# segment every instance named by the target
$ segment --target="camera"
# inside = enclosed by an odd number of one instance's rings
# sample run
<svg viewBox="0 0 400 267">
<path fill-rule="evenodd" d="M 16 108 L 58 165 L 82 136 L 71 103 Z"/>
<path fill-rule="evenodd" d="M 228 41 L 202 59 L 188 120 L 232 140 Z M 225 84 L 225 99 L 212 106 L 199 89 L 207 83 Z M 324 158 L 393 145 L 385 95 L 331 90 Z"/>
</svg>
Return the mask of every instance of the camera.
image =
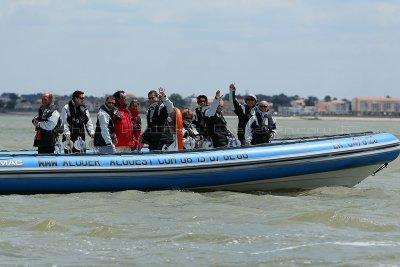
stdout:
<svg viewBox="0 0 400 267">
<path fill-rule="evenodd" d="M 33 117 L 32 122 L 33 123 L 39 119 L 39 115 L 38 117 L 37 115 Z"/>
<path fill-rule="evenodd" d="M 81 120 L 78 118 L 72 118 L 72 123 L 75 124 L 80 124 Z"/>
</svg>

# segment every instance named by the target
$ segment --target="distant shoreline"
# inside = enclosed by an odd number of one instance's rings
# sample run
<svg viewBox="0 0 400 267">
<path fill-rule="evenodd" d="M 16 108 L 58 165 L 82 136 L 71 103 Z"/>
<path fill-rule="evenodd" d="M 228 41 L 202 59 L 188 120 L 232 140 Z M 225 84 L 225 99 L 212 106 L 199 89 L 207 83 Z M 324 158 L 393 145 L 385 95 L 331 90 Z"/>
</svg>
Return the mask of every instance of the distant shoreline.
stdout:
<svg viewBox="0 0 400 267">
<path fill-rule="evenodd" d="M 290 117 L 276 116 L 277 119 L 282 120 L 315 120 L 336 121 L 400 121 L 400 117 L 396 118 L 390 117 L 372 117 L 352 116 L 320 116 L 316 118 L 312 116 L 292 116 Z"/>
<path fill-rule="evenodd" d="M 400 117 L 396 118 L 390 117 L 377 117 L 355 116 L 323 116 L 321 115 L 317 117 L 317 118 L 313 116 L 275 116 L 276 119 L 281 120 L 314 120 L 337 121 L 389 121 L 393 121 L 397 122 L 400 121 Z M 33 116 L 37 113 L 34 111 L 12 111 L 14 112 L 10 112 L 0 113 L 0 116 L 5 116 L 9 115 L 13 116 L 20 115 L 31 115 Z M 224 117 L 232 119 L 236 118 L 236 116 L 234 115 L 227 115 Z M 140 113 L 142 114 L 140 115 L 146 115 L 144 114 Z M 94 114 L 96 113 L 91 112 Z"/>
<path fill-rule="evenodd" d="M 400 121 L 400 117 L 396 118 L 390 117 L 376 117 L 344 116 L 318 116 L 320 117 L 316 118 L 313 116 L 273 116 L 278 120 L 299 120 L 297 121 L 306 120 L 312 120 L 319 121 L 317 120 L 328 121 L 379 121 Z M 237 118 L 237 116 L 233 115 L 226 115 L 223 117 L 231 119 Z"/>
<path fill-rule="evenodd" d="M 2 112 L 1 111 L 0 116 L 5 116 L 9 115 L 13 116 L 18 115 L 30 115 L 35 116 L 36 113 L 37 115 L 37 111 L 10 111 L 12 112 L 8 111 L 6 112 Z"/>
</svg>

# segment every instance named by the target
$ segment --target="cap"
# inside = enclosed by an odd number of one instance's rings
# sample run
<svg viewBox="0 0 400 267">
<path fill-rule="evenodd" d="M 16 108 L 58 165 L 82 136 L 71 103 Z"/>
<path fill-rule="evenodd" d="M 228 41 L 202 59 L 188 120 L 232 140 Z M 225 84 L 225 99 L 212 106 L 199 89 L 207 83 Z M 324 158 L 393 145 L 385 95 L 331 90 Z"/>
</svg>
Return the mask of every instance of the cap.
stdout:
<svg viewBox="0 0 400 267">
<path fill-rule="evenodd" d="M 257 103 L 257 97 L 253 94 L 249 94 L 248 96 L 247 94 L 246 101 L 250 98 L 254 98 Z"/>
</svg>

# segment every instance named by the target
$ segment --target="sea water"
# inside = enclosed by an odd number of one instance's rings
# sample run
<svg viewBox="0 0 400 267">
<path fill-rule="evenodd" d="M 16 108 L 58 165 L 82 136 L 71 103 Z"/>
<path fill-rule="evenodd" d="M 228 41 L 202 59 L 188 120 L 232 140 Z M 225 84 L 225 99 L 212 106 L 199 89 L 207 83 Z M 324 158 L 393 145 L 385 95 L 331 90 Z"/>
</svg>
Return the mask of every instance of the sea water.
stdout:
<svg viewBox="0 0 400 267">
<path fill-rule="evenodd" d="M 352 188 L 339 187 L 325 188 L 293 193 L 274 193 L 262 192 L 250 194 L 227 192 L 200 193 L 174 190 L 149 192 L 133 191 L 93 193 L 34 195 L 0 195 L 0 266 L 251 266 L 400 266 L 400 160 L 398 159 L 385 169 Z M 399 121 L 361 120 L 346 121 L 338 120 L 293 120 L 278 117 L 278 137 L 292 137 L 368 131 L 386 131 L 400 136 Z M 0 149 L 11 150 L 32 149 L 34 132 L 30 115 L 6 115 L 0 115 Z M 231 118 L 228 123 L 234 132 L 236 120 Z"/>
</svg>

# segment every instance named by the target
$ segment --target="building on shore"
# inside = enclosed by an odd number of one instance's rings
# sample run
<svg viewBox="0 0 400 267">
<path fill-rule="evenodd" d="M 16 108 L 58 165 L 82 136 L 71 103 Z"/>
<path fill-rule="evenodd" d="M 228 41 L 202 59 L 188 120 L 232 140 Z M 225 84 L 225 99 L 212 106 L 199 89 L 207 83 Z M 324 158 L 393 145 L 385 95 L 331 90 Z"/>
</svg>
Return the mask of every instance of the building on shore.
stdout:
<svg viewBox="0 0 400 267">
<path fill-rule="evenodd" d="M 334 115 L 343 115 L 350 114 L 351 110 L 351 104 L 349 101 L 341 100 L 333 100 L 331 101 L 319 101 L 316 106 L 319 114 Z"/>
<path fill-rule="evenodd" d="M 353 114 L 362 115 L 387 115 L 400 114 L 400 98 L 392 98 L 388 97 L 384 98 L 374 97 L 357 97 L 352 100 L 352 110 Z"/>
<path fill-rule="evenodd" d="M 306 103 L 305 99 L 298 99 L 290 102 L 290 106 L 279 106 L 278 109 L 278 114 L 284 116 L 297 116 L 295 115 L 304 116 L 313 116 L 318 113 L 316 106 L 307 106 Z"/>
</svg>

